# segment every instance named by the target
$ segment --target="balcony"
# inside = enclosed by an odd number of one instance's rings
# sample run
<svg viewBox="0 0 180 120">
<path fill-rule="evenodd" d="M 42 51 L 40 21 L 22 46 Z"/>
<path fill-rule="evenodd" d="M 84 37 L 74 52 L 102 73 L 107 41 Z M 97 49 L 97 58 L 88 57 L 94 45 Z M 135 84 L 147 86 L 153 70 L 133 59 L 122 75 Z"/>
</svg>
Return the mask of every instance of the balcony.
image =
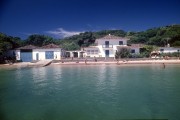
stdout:
<svg viewBox="0 0 180 120">
<path fill-rule="evenodd" d="M 102 45 L 103 48 L 113 48 L 113 45 Z"/>
</svg>

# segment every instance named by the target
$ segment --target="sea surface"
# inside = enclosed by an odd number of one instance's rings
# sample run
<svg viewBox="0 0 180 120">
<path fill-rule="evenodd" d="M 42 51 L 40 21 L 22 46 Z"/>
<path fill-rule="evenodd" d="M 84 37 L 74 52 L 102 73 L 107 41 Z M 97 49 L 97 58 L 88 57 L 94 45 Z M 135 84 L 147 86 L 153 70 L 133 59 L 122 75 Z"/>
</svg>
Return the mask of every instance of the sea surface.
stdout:
<svg viewBox="0 0 180 120">
<path fill-rule="evenodd" d="M 120 120 L 127 119 L 131 120 L 136 119 L 157 119 L 180 120 L 180 65 L 166 65 L 165 68 L 160 64 L 156 64 L 152 65 L 53 65 L 45 67 L 14 68 L 0 68 L 0 120 Z"/>
</svg>

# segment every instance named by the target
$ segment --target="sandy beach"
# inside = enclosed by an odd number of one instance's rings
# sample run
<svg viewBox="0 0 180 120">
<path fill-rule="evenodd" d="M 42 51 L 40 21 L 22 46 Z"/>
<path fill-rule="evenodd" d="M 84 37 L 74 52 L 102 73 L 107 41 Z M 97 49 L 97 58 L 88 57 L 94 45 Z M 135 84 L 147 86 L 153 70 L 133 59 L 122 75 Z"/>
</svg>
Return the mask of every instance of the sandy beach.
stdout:
<svg viewBox="0 0 180 120">
<path fill-rule="evenodd" d="M 53 64 L 64 65 L 70 65 L 74 64 L 72 65 L 81 64 L 86 64 L 84 65 L 88 64 L 92 64 L 96 65 L 101 64 L 164 64 L 162 63 L 169 64 L 180 64 L 180 60 L 137 60 L 133 61 L 118 61 L 120 62 L 114 61 L 107 61 L 109 62 L 102 61 L 94 62 L 90 61 L 86 63 L 84 62 L 77 62 L 79 63 L 75 62 L 66 62 L 62 63 L 62 62 L 57 63 L 53 63 Z"/>
<path fill-rule="evenodd" d="M 104 61 L 100 61 L 96 62 L 92 61 L 87 61 L 86 63 L 82 61 L 78 62 L 75 61 L 71 62 L 65 62 L 61 63 L 63 62 L 52 63 L 50 64 L 55 66 L 58 65 L 140 65 L 141 63 L 141 65 L 145 64 L 143 65 L 150 64 L 179 64 L 180 66 L 180 60 L 135 60 L 133 61 L 118 61 L 120 62 L 114 61 L 107 61 L 109 62 Z M 42 64 L 33 63 L 27 62 L 20 62 L 22 63 L 6 64 L 2 64 L 1 63 L 0 68 L 14 68 L 21 67 L 19 68 L 24 67 L 42 67 Z"/>
</svg>

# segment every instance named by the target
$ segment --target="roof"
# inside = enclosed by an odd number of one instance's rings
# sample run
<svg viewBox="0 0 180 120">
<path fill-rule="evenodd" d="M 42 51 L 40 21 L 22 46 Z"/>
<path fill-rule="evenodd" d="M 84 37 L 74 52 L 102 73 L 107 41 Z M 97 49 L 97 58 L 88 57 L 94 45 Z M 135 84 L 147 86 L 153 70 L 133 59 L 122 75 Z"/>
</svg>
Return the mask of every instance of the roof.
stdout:
<svg viewBox="0 0 180 120">
<path fill-rule="evenodd" d="M 117 48 L 143 48 L 144 45 L 142 44 L 133 44 L 130 46 L 117 46 Z"/>
<path fill-rule="evenodd" d="M 96 46 L 90 46 L 88 47 L 83 47 L 86 48 L 99 48 Z"/>
<path fill-rule="evenodd" d="M 56 48 L 61 48 L 57 45 L 53 44 L 48 44 L 50 45 L 41 46 L 43 47 L 38 47 L 33 45 L 29 45 L 17 48 L 17 49 L 21 50 L 19 49 L 43 49 Z"/>
<path fill-rule="evenodd" d="M 81 50 L 85 51 L 83 50 L 90 50 L 88 49 L 94 50 L 98 50 L 100 49 L 96 46 L 88 46 L 90 47 L 86 47 Z"/>
<path fill-rule="evenodd" d="M 25 46 L 17 48 L 18 49 L 35 49 L 39 48 L 39 47 L 32 45 L 29 45 Z"/>
<path fill-rule="evenodd" d="M 129 46 L 117 46 L 117 48 L 129 48 Z"/>
<path fill-rule="evenodd" d="M 42 46 L 41 48 L 45 49 L 54 48 L 61 48 L 57 45 L 53 44 L 49 44 L 49 45 Z"/>
<path fill-rule="evenodd" d="M 124 37 L 115 36 L 110 34 L 105 36 L 102 38 L 98 38 L 101 39 L 124 39 L 128 40 L 128 38 Z"/>
<path fill-rule="evenodd" d="M 143 48 L 144 46 L 144 44 L 131 44 L 130 48 L 131 47 L 136 48 Z"/>
</svg>

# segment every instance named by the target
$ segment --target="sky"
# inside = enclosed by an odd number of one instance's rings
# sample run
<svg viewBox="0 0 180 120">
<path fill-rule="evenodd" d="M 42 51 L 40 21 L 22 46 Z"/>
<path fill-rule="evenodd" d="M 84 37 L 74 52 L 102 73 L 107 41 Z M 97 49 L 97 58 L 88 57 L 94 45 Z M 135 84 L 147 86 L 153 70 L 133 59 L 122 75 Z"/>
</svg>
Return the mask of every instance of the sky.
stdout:
<svg viewBox="0 0 180 120">
<path fill-rule="evenodd" d="M 42 34 L 51 36 L 55 38 L 61 38 L 71 36 L 77 34 L 81 32 L 89 31 L 112 30 L 120 29 L 127 31 L 141 31 L 156 27 L 164 26 L 169 25 L 176 24 L 180 24 L 180 0 L 0 0 L 0 32 L 4 33 L 8 35 L 21 37 L 22 39 L 26 39 L 29 35 L 36 34 Z"/>
</svg>

